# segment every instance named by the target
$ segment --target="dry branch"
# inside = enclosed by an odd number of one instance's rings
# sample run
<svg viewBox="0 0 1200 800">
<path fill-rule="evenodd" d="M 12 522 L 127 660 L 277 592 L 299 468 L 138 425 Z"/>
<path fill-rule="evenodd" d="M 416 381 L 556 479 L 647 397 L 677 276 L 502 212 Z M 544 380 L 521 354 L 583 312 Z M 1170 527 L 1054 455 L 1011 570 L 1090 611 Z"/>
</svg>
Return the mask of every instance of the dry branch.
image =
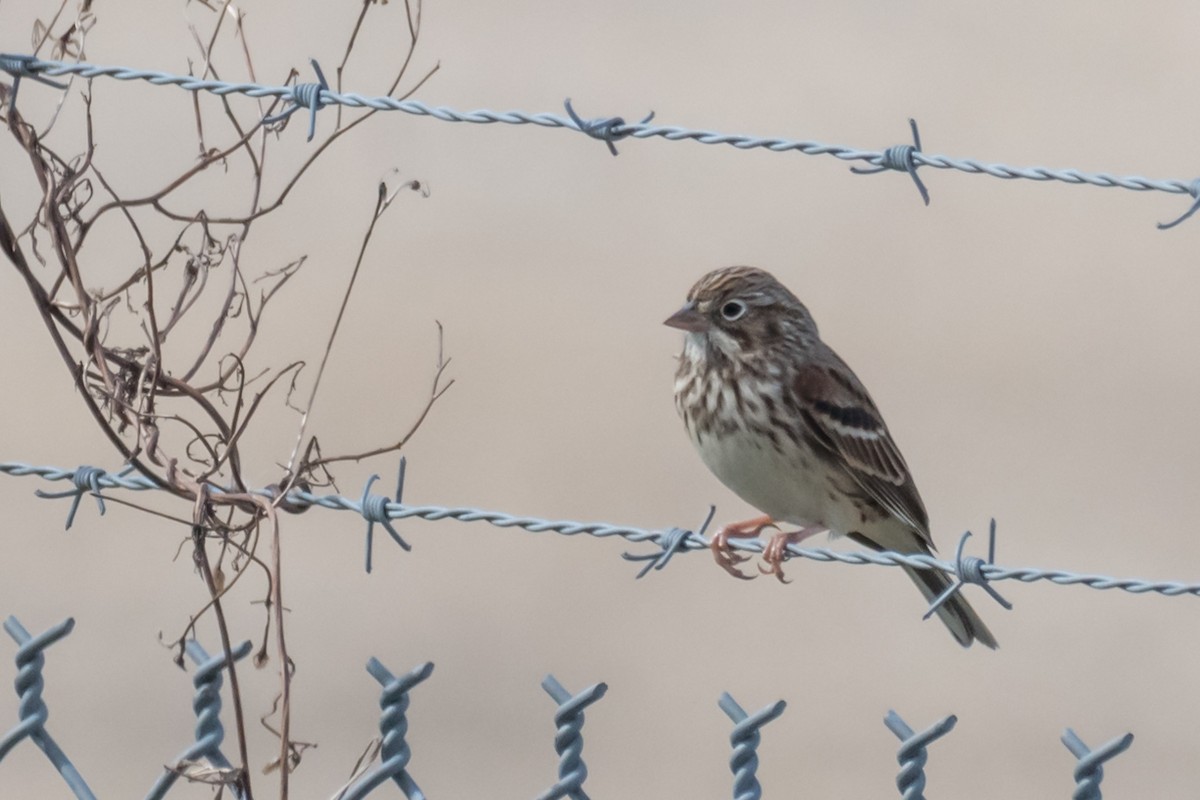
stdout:
<svg viewBox="0 0 1200 800">
<path fill-rule="evenodd" d="M 13 85 L 0 83 L 4 144 L 23 156 L 28 169 L 0 183 L 0 251 L 20 278 L 85 406 L 120 458 L 190 506 L 187 514 L 149 513 L 191 525 L 193 560 L 206 596 L 171 647 L 179 650 L 203 618 L 212 618 L 227 656 L 232 642 L 225 607 L 252 566 L 264 574 L 265 632 L 273 631 L 269 649 L 265 637 L 257 662 L 275 661 L 280 677 L 277 726 L 280 797 L 288 797 L 288 777 L 305 745 L 290 737 L 291 663 L 288 657 L 283 604 L 283 546 L 279 511 L 300 511 L 285 502 L 285 488 L 310 486 L 315 479 L 330 480 L 329 465 L 391 452 L 404 447 L 448 386 L 440 342 L 432 391 L 416 420 L 397 442 L 376 446 L 355 455 L 324 457 L 307 426 L 323 373 L 377 223 L 402 188 L 422 189 L 416 180 L 392 190 L 382 185 L 307 400 L 300 410 L 297 438 L 283 472 L 255 482 L 245 475 L 243 452 L 260 410 L 272 403 L 287 409 L 307 354 L 264 366 L 256 350 L 269 305 L 286 288 L 301 292 L 306 255 L 265 265 L 246 248 L 261 218 L 278 212 L 318 158 L 376 112 L 368 110 L 342 120 L 296 164 L 271 155 L 287 122 L 263 123 L 279 104 L 222 96 L 218 105 L 193 101 L 195 160 L 184 170 L 160 177 L 157 189 L 127 197 L 116 165 L 104 162 L 96 138 L 90 81 L 72 78 L 48 118 L 36 124 L 23 116 Z M 197 76 L 222 77 L 222 71 L 257 81 L 249 32 L 242 12 L 229 3 L 185 3 L 196 54 L 189 62 Z M 382 5 L 365 1 L 356 13 L 337 74 L 339 86 L 367 14 L 380 17 L 377 24 L 395 26 L 404 42 L 388 92 L 395 94 L 405 82 L 420 39 L 421 3 Z M 48 46 L 53 57 L 84 59 L 86 33 L 103 20 L 86 0 L 73 11 L 64 0 L 34 30 L 35 51 Z M 128 273 L 99 289 L 99 267 L 113 263 L 112 253 L 98 254 L 90 244 L 99 222 L 122 231 L 132 244 Z M 245 797 L 252 797 L 244 702 L 232 658 L 228 660 L 239 756 L 235 780 Z M 241 63 L 221 66 L 213 53 L 230 37 L 241 53 Z M 221 191 L 198 203 L 199 177 L 220 181 Z M 65 130 L 64 107 L 80 110 L 81 130 Z M 12 217 L 24 196 L 32 198 L 33 211 L 26 220 Z M 407 97 L 438 69 L 435 64 L 398 96 Z M 269 557 L 257 555 L 260 531 L 268 533 Z M 269 484 L 278 489 L 270 498 L 248 489 Z M 267 183 L 283 187 L 267 198 Z M 295 81 L 300 72 L 293 68 L 285 80 Z"/>
</svg>

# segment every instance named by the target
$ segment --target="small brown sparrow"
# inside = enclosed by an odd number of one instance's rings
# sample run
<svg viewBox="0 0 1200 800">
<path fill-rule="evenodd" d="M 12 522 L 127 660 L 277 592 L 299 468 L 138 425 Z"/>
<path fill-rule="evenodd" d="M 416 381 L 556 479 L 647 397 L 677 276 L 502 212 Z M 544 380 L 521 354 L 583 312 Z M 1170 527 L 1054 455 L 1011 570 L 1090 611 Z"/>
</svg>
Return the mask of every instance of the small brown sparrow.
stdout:
<svg viewBox="0 0 1200 800">
<path fill-rule="evenodd" d="M 715 559 L 729 573 L 748 579 L 735 565 L 747 559 L 729 549 L 729 538 L 755 536 L 781 522 L 799 526 L 799 530 L 774 534 L 764 550 L 765 572 L 782 580 L 786 547 L 823 531 L 845 536 L 873 550 L 928 554 L 934 550 L 927 514 L 908 467 L 866 389 L 848 365 L 819 336 L 817 326 L 805 306 L 768 272 L 750 267 L 730 267 L 709 272 L 692 287 L 685 305 L 664 323 L 686 332 L 675 381 L 676 406 L 703 461 L 724 484 L 766 516 L 725 526 L 711 541 Z M 976 641 L 995 649 L 996 639 L 965 598 L 955 593 L 936 613 L 963 647 Z M 903 568 L 929 602 L 948 588 L 952 579 L 941 571 Z"/>
</svg>

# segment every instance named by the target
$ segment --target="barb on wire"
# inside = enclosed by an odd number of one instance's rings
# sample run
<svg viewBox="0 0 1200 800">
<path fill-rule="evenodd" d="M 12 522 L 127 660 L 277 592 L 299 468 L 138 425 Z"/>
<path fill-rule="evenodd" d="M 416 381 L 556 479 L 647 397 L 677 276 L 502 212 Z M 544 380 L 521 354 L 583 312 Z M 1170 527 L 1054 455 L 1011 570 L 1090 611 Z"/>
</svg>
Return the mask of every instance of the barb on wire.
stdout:
<svg viewBox="0 0 1200 800">
<path fill-rule="evenodd" d="M 670 530 L 651 530 L 602 522 L 587 523 L 568 520 L 551 520 L 468 507 L 418 506 L 379 501 L 389 521 L 418 518 L 429 521 L 451 519 L 463 522 L 486 522 L 500 528 L 517 527 L 533 533 L 550 532 L 570 536 L 618 537 L 634 543 L 648 542 L 660 549 L 653 556 L 660 559 L 665 546 L 670 546 L 673 554 L 709 549 L 709 541 L 693 531 L 672 546 Z M 1031 567 L 1007 567 L 990 563 L 977 564 L 979 574 L 988 581 L 1015 580 L 1024 583 L 1047 581 L 1059 585 L 1078 585 L 1100 590 L 1118 589 L 1134 594 L 1157 594 L 1170 597 L 1183 596 L 1200 597 L 1200 584 L 1174 581 L 1154 581 Z M 921 570 L 935 569 L 956 577 L 959 573 L 957 565 L 928 555 L 914 555 L 891 552 L 846 551 L 788 545 L 788 555 L 820 562 L 855 565 L 906 566 Z M 320 495 L 294 488 L 287 496 L 289 503 L 364 514 L 362 501 L 334 494 Z M 0 462 L 0 474 L 41 477 L 47 480 L 72 480 L 76 471 L 50 466 L 32 466 L 19 462 Z M 119 488 L 141 491 L 161 488 L 151 479 L 138 475 L 123 476 L 107 473 L 96 480 L 105 489 Z M 733 539 L 728 543 L 733 549 L 760 554 L 766 544 L 760 539 Z M 210 493 L 217 497 L 226 489 L 213 486 Z M 271 491 L 264 489 L 256 492 L 266 497 L 274 497 Z"/>
<path fill-rule="evenodd" d="M 108 77 L 119 80 L 143 80 L 155 85 L 173 85 L 192 92 L 210 92 L 221 96 L 238 93 L 254 98 L 277 97 L 292 103 L 288 115 L 303 106 L 312 110 L 331 103 L 348 107 L 398 111 L 445 121 L 490 124 L 532 125 L 573 130 L 604 141 L 615 155 L 615 141 L 629 137 L 644 139 L 657 137 L 672 141 L 688 140 L 710 145 L 726 145 L 744 150 L 763 148 L 775 152 L 795 151 L 807 155 L 827 155 L 847 162 L 861 161 L 879 169 L 895 169 L 909 173 L 928 205 L 928 194 L 916 173 L 917 167 L 926 166 L 1000 178 L 1124 188 L 1133 191 L 1158 191 L 1197 197 L 1191 181 L 1095 173 L 1069 168 L 1021 167 L 921 152 L 919 139 L 912 145 L 899 145 L 884 151 L 865 150 L 807 140 L 726 134 L 718 132 L 674 126 L 652 125 L 650 115 L 638 123 L 628 123 L 617 117 L 585 121 L 568 108 L 568 115 L 486 110 L 461 111 L 441 106 L 430 106 L 417 100 L 334 92 L 322 85 L 311 84 L 309 88 L 204 80 L 167 72 L 39 59 L 35 57 L 0 53 L 0 69 L 18 78 L 75 75 L 87 78 Z M 1192 215 L 1200 202 L 1198 198 L 1192 209 L 1173 224 L 1159 225 L 1160 229 L 1170 228 Z M 310 119 L 310 134 L 315 130 Z"/>
<path fill-rule="evenodd" d="M 988 581 L 982 570 L 985 565 L 994 566 L 996 535 L 996 522 L 994 518 L 990 522 L 988 556 L 986 561 L 974 556 L 964 557 L 965 543 L 973 534 L 968 530 L 961 536 L 957 547 L 954 565 L 955 580 L 937 597 L 931 603 L 922 619 L 927 620 L 967 583 L 979 585 L 1000 605 L 1007 610 L 1014 608 Z"/>
<path fill-rule="evenodd" d="M 621 553 L 622 558 L 628 561 L 645 561 L 649 562 L 637 574 L 635 579 L 642 579 L 651 569 L 660 570 L 667 565 L 674 554 L 683 548 L 689 538 L 694 536 L 703 537 L 715 514 L 716 509 L 715 505 L 710 505 L 708 513 L 698 529 L 694 533 L 686 529 L 676 528 L 671 528 L 664 532 L 659 542 L 662 549 L 661 553 L 633 554 L 626 552 Z"/>
<path fill-rule="evenodd" d="M 366 537 L 365 571 L 369 574 L 372 570 L 373 542 L 374 527 L 377 522 L 381 524 L 392 538 L 404 551 L 409 552 L 412 548 L 396 531 L 388 515 L 388 504 L 394 502 L 385 496 L 370 494 L 370 488 L 379 478 L 379 474 L 373 474 L 367 481 L 360 503 L 361 508 L 360 513 L 368 522 Z M 398 472 L 397 486 L 394 503 L 400 506 L 402 498 L 406 468 L 406 458 L 401 456 Z"/>
<path fill-rule="evenodd" d="M 406 741 L 408 726 L 406 715 L 409 704 L 409 691 L 432 675 L 434 664 L 428 661 L 398 678 L 373 656 L 368 662 L 367 669 L 382 687 L 380 729 L 382 736 L 381 763 L 358 778 L 338 796 L 337 800 L 361 800 L 383 783 L 392 779 L 409 800 L 424 800 L 425 796 L 406 770 L 411 757 L 411 750 Z"/>
<path fill-rule="evenodd" d="M 180 776 L 222 787 L 228 786 L 237 798 L 243 797 L 241 770 L 233 766 L 220 750 L 224 737 L 224 730 L 220 717 L 222 705 L 221 694 L 223 683 L 222 671 L 228 667 L 229 660 L 224 652 L 211 657 L 196 640 L 189 640 L 184 649 L 197 668 L 193 677 L 195 692 L 192 706 L 196 716 L 195 741 L 176 758 L 173 766 L 167 766 L 148 794 L 146 800 L 162 800 Z M 251 641 L 244 641 L 231 652 L 234 661 L 240 660 L 250 653 L 252 645 Z"/>
<path fill-rule="evenodd" d="M 1168 230 L 1175 227 L 1193 216 L 1200 208 L 1200 177 L 1188 184 L 1188 192 L 1192 197 L 1194 201 L 1188 210 L 1171 222 L 1157 224 L 1158 230 Z"/>
<path fill-rule="evenodd" d="M 1073 800 L 1102 800 L 1100 785 L 1103 778 L 1103 764 L 1128 749 L 1132 744 L 1134 737 L 1132 733 L 1113 739 L 1093 752 L 1077 735 L 1072 729 L 1068 728 L 1060 739 L 1078 760 L 1074 772 L 1076 786 L 1072 796 Z"/>
<path fill-rule="evenodd" d="M 299 83 L 291 87 L 291 92 L 285 99 L 288 104 L 282 112 L 263 118 L 263 124 L 272 125 L 285 122 L 298 110 L 307 109 L 310 114 L 307 141 L 311 142 L 314 138 L 317 112 L 330 102 L 324 96 L 330 91 L 330 87 L 316 59 L 309 59 L 319 82 Z"/>
<path fill-rule="evenodd" d="M 0 762 L 19 743 L 27 738 L 34 742 L 56 769 L 79 800 L 96 800 L 94 795 L 74 765 L 46 729 L 45 724 L 50 713 L 42 697 L 44 686 L 42 672 L 45 662 L 44 652 L 46 648 L 65 637 L 74 629 L 74 618 L 69 618 L 36 636 L 31 635 L 14 616 L 9 616 L 3 624 L 4 629 L 18 645 L 15 657 L 17 675 L 14 685 L 19 698 L 18 711 L 20 723 L 0 738 Z"/>
<path fill-rule="evenodd" d="M 628 125 L 623 117 L 619 116 L 584 120 L 573 109 L 570 97 L 564 101 L 565 110 L 577 129 L 587 135 L 605 142 L 612 156 L 619 155 L 614 143 L 627 137 L 634 131 L 633 127 Z M 637 125 L 644 126 L 654 119 L 655 111 L 650 111 Z"/>
<path fill-rule="evenodd" d="M 0 473 L 18 477 L 37 476 L 49 481 L 60 481 L 64 480 L 74 482 L 77 473 L 91 469 L 86 466 L 70 469 L 66 469 L 54 467 L 34 466 L 18 462 L 0 462 Z M 117 474 L 102 471 L 95 479 L 100 488 L 119 488 L 137 491 L 147 491 L 161 488 L 156 482 L 142 475 L 131 475 L 127 469 Z M 68 491 L 56 496 L 73 496 L 76 491 Z"/>
<path fill-rule="evenodd" d="M 558 705 L 554 718 L 556 727 L 555 750 L 559 754 L 558 779 L 550 788 L 538 796 L 538 800 L 556 800 L 567 796 L 574 800 L 590 800 L 583 788 L 588 772 L 582 758 L 582 727 L 584 723 L 584 709 L 604 697 L 608 687 L 605 683 L 598 683 L 574 695 L 569 692 L 550 674 L 542 682 L 543 688 Z"/>
<path fill-rule="evenodd" d="M 896 780 L 897 786 L 904 800 L 924 800 L 924 790 L 926 783 L 924 767 L 928 759 L 926 746 L 951 731 L 957 723 L 957 717 L 953 715 L 948 716 L 924 731 L 916 734 L 895 711 L 890 710 L 884 720 L 885 724 L 901 741 L 897 756 L 901 768 Z"/>
<path fill-rule="evenodd" d="M 730 739 L 733 751 L 730 761 L 730 767 L 734 777 L 733 794 L 734 800 L 759 800 L 763 794 L 757 776 L 759 761 L 757 749 L 761 741 L 760 729 L 766 724 L 778 718 L 786 708 L 786 702 L 781 700 L 749 716 L 736 700 L 726 691 L 720 697 L 718 705 L 735 724 Z"/>
<path fill-rule="evenodd" d="M 27 77 L 36 82 L 64 91 L 68 88 L 67 85 L 49 79 L 30 69 L 30 63 L 37 61 L 36 57 L 30 55 L 0 54 L 0 70 L 10 74 L 13 78 L 12 88 L 9 94 L 9 108 L 10 112 L 15 106 L 17 96 L 22 79 Z"/>
<path fill-rule="evenodd" d="M 48 492 L 41 490 L 35 490 L 35 496 L 45 499 L 55 499 L 67 497 L 73 497 L 68 513 L 64 529 L 69 531 L 72 526 L 81 501 L 85 493 L 90 493 L 96 500 L 101 515 L 106 514 L 106 507 L 101 491 L 100 479 L 106 475 L 106 470 L 86 465 L 77 468 L 71 477 L 76 489 L 59 492 Z"/>
<path fill-rule="evenodd" d="M 917 173 L 917 168 L 922 165 L 916 162 L 916 157 L 922 149 L 918 127 L 915 119 L 911 118 L 909 120 L 914 143 L 898 145 L 889 148 L 882 153 L 873 168 L 851 167 L 851 172 L 864 175 L 893 170 L 909 173 L 926 206 L 930 205 L 930 196 L 927 189 Z"/>
</svg>

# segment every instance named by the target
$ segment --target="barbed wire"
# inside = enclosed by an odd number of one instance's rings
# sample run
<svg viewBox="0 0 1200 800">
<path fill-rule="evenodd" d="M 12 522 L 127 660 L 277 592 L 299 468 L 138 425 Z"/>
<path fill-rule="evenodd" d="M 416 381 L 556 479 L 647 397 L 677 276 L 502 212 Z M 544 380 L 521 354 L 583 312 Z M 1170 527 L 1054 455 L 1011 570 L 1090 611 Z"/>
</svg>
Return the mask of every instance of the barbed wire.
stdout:
<svg viewBox="0 0 1200 800">
<path fill-rule="evenodd" d="M 417 100 L 332 91 L 315 59 L 311 63 L 319 81 L 284 85 L 212 80 L 162 71 L 42 59 L 31 55 L 0 53 L 0 69 L 14 78 L 9 103 L 13 106 L 22 77 L 61 89 L 67 88 L 49 77 L 77 76 L 89 79 L 104 77 L 127 81 L 145 81 L 156 86 L 174 86 L 192 92 L 206 92 L 221 96 L 240 94 L 253 98 L 277 98 L 285 103 L 284 111 L 263 118 L 263 125 L 283 125 L 297 110 L 309 111 L 308 140 L 314 138 L 317 112 L 328 105 L 402 112 L 449 122 L 525 125 L 573 130 L 604 142 L 613 155 L 617 155 L 616 142 L 630 138 L 640 139 L 661 138 L 670 141 L 691 141 L 711 145 L 728 145 L 744 151 L 752 149 L 830 156 L 846 162 L 866 162 L 871 168 L 853 168 L 857 175 L 899 170 L 910 175 L 927 206 L 930 194 L 916 172 L 921 167 L 954 170 L 1009 180 L 1017 179 L 1125 189 L 1142 192 L 1153 191 L 1189 195 L 1194 200 L 1188 210 L 1170 222 L 1157 224 L 1162 231 L 1176 226 L 1200 210 L 1200 180 L 1157 179 L 1067 168 L 1021 167 L 923 152 L 915 120 L 909 120 L 914 140 L 912 144 L 899 144 L 879 151 L 805 140 L 732 134 L 684 127 L 652 124 L 653 111 L 638 122 L 628 122 L 620 115 L 586 119 L 577 114 L 568 98 L 564 104 L 566 115 L 481 109 L 462 111 L 443 106 L 432 106 Z"/>
<path fill-rule="evenodd" d="M 196 667 L 192 682 L 194 686 L 195 740 L 165 771 L 146 796 L 146 800 L 164 800 L 178 777 L 231 789 L 235 797 L 242 797 L 238 772 L 219 750 L 225 732 L 221 720 L 222 673 L 252 650 L 248 641 L 230 651 L 210 657 L 197 640 L 189 640 L 184 648 Z M 45 650 L 72 632 L 75 622 L 70 618 L 33 637 L 13 615 L 2 626 L 19 645 L 15 657 L 17 666 L 18 724 L 0 739 L 0 763 L 18 743 L 31 738 L 58 770 L 78 800 L 96 800 L 81 775 L 44 727 L 48 714 L 42 697 Z M 398 678 L 376 658 L 368 660 L 367 670 L 381 686 L 380 762 L 360 774 L 334 796 L 336 800 L 361 800 L 392 779 L 408 800 L 426 800 L 407 770 L 412 754 L 407 744 L 409 692 L 432 675 L 434 665 L 429 661 Z M 573 695 L 550 674 L 541 684 L 555 702 L 555 748 L 560 757 L 557 781 L 537 800 L 589 800 L 583 786 L 588 773 L 582 761 L 584 710 L 602 698 L 609 687 L 601 682 Z M 729 693 L 723 693 L 717 704 L 735 725 L 730 736 L 734 800 L 760 800 L 763 791 L 757 777 L 760 728 L 782 715 L 787 705 L 783 699 L 750 715 Z M 889 711 L 883 722 L 901 740 L 896 759 L 901 767 L 896 783 L 902 800 L 924 800 L 926 746 L 950 732 L 957 720 L 951 715 L 918 734 L 894 711 Z M 1099 800 L 1104 764 L 1132 746 L 1133 734 L 1118 737 L 1093 751 L 1068 727 L 1061 739 L 1077 760 L 1074 770 L 1076 800 Z"/>
<path fill-rule="evenodd" d="M 366 564 L 370 570 L 373 525 L 380 522 L 401 546 L 410 549 L 390 523 L 401 520 L 485 522 L 500 528 L 518 528 L 534 533 L 553 533 L 569 536 L 618 537 L 633 543 L 648 543 L 657 547 L 657 551 L 637 554 L 623 553 L 621 557 L 634 562 L 647 562 L 636 577 L 641 578 L 651 570 L 664 568 L 676 554 L 710 549 L 710 540 L 704 535 L 716 509 L 712 507 L 696 531 L 680 528 L 652 530 L 609 523 L 543 519 L 469 507 L 403 504 L 381 495 L 371 495 L 370 488 L 380 476 L 372 475 L 359 499 L 293 489 L 279 506 L 297 514 L 313 507 L 355 512 L 367 520 Z M 787 555 L 823 563 L 884 566 L 939 570 L 955 578 L 952 587 L 931 602 L 926 619 L 952 594 L 970 583 L 981 587 L 1006 609 L 1012 607 L 990 584 L 1007 579 L 1025 583 L 1044 581 L 1063 586 L 1076 585 L 1099 590 L 1117 589 L 1134 594 L 1157 594 L 1170 597 L 1200 595 L 1200 583 L 1157 581 L 1034 567 L 1008 567 L 994 563 L 996 529 L 994 519 L 989 530 L 989 558 L 965 555 L 965 545 L 972 532 L 966 531 L 960 539 L 953 562 L 928 555 L 865 551 L 844 551 L 828 548 L 787 545 Z M 72 523 L 82 497 L 88 493 L 102 503 L 101 489 L 148 491 L 162 488 L 145 476 L 130 474 L 128 468 L 115 474 L 87 465 L 72 469 L 49 466 L 33 466 L 19 462 L 0 462 L 0 474 L 40 477 L 48 481 L 71 481 L 76 488 L 60 492 L 34 492 L 44 498 L 72 498 L 66 526 Z M 760 539 L 730 539 L 727 544 L 734 549 L 761 554 L 767 543 Z M 401 458 L 396 497 L 402 495 L 406 460 Z M 267 488 L 254 493 L 274 499 L 279 492 Z M 212 486 L 212 494 L 221 494 L 224 489 Z"/>
</svg>

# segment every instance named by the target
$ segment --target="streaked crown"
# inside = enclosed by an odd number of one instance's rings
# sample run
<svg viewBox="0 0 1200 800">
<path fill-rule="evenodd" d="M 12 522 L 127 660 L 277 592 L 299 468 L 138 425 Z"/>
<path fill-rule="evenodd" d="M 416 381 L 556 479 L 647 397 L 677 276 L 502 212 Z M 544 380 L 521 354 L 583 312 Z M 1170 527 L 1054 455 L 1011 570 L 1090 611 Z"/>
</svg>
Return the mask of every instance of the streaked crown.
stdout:
<svg viewBox="0 0 1200 800">
<path fill-rule="evenodd" d="M 805 342 L 818 339 L 817 327 L 806 307 L 794 294 L 767 271 L 750 266 L 733 266 L 712 271 L 702 277 L 689 291 L 685 308 L 691 308 L 698 321 L 702 319 L 704 330 L 696 331 L 723 350 L 733 343 L 742 351 L 774 346 L 788 342 Z"/>
</svg>

